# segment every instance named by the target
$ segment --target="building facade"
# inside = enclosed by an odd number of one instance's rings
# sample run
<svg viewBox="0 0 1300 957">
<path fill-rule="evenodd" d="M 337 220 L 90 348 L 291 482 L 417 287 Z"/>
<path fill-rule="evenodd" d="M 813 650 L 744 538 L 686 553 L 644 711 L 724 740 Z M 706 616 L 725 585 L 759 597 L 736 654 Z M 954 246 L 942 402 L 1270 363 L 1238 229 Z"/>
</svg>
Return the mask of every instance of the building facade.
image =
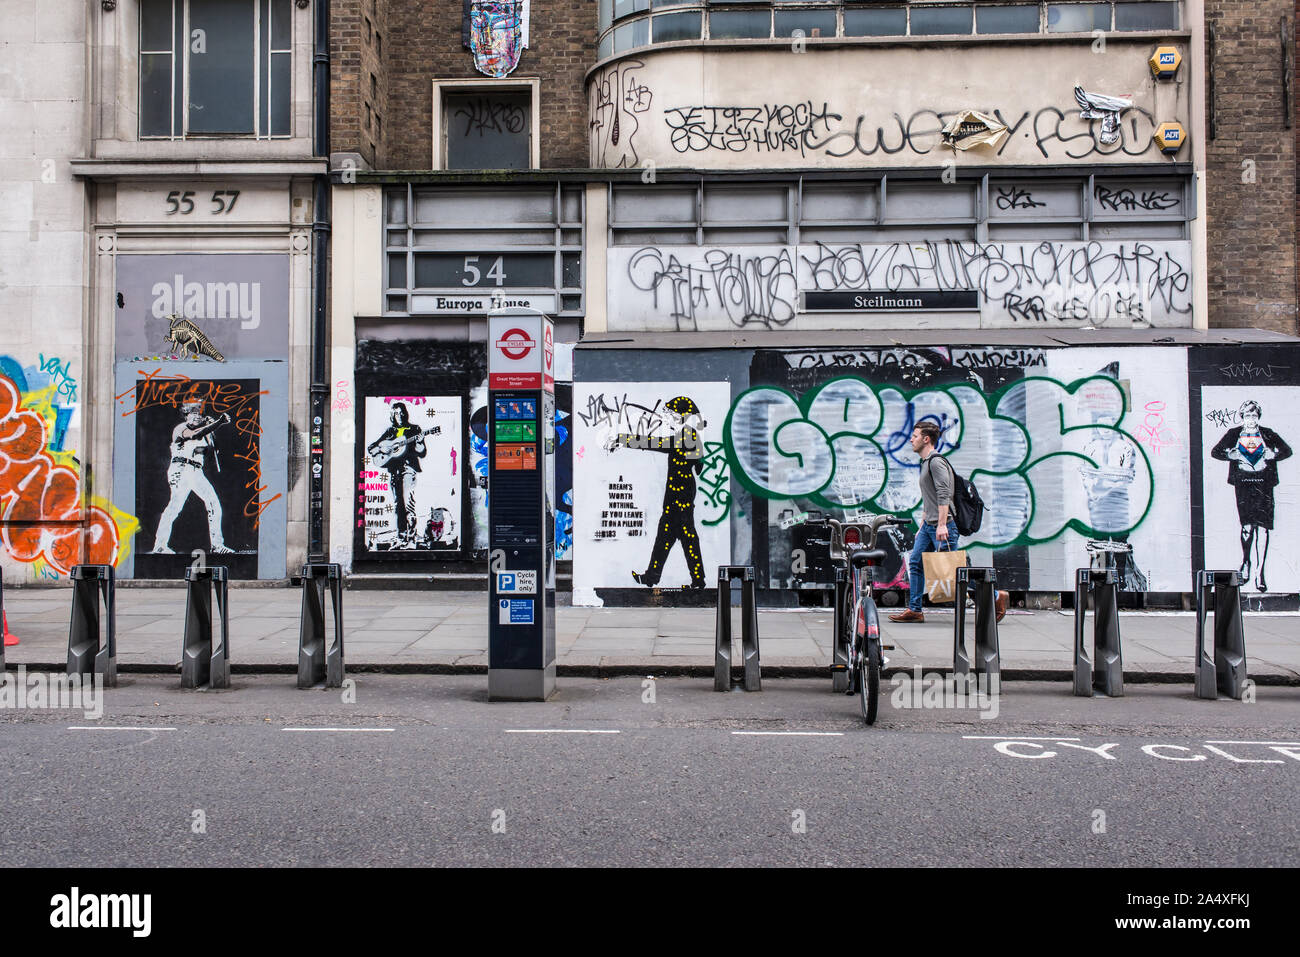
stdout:
<svg viewBox="0 0 1300 957">
<path fill-rule="evenodd" d="M 980 486 L 991 512 L 971 547 L 1015 591 L 1068 591 L 1091 538 L 1129 541 L 1124 587 L 1139 592 L 1188 592 L 1194 567 L 1240 565 L 1261 595 L 1300 590 L 1300 555 L 1267 534 L 1300 485 L 1280 446 L 1260 441 L 1275 480 L 1256 511 L 1234 500 L 1243 464 L 1219 447 L 1253 401 L 1274 438 L 1297 434 L 1286 393 L 1296 387 L 1294 155 L 1287 129 L 1246 104 L 1285 86 L 1283 68 L 1258 81 L 1244 63 L 1268 46 L 1243 6 L 1174 2 L 1008 3 L 599 0 L 596 4 L 491 3 L 363 4 L 357 42 L 336 41 L 336 59 L 359 64 L 344 80 L 353 148 L 334 142 L 335 211 L 349 210 L 350 264 L 334 260 L 331 557 L 359 570 L 433 569 L 483 557 L 483 397 L 484 317 L 494 305 L 521 304 L 556 314 L 563 342 L 577 342 L 560 402 L 561 508 L 575 602 L 690 601 L 699 566 L 753 562 L 772 601 L 828 582 L 824 560 L 791 517 L 809 510 L 848 519 L 918 508 L 917 463 L 904 440 L 917 419 L 939 420 L 955 465 Z M 401 403 L 430 421 L 455 422 L 466 445 L 426 450 L 420 482 L 437 467 L 439 491 L 406 506 L 395 473 L 374 466 L 372 451 Z M 690 408 L 703 450 L 677 503 L 661 457 L 627 448 L 618 436 L 659 437 L 681 428 L 677 409 Z M 425 15 L 432 23 L 406 36 L 426 57 L 363 40 Z M 436 543 L 420 524 L 459 509 L 464 535 Z M 1234 250 L 1259 252 L 1260 267 L 1233 268 Z M 905 585 L 899 557 L 885 585 Z M 886 545 L 901 556 L 910 537 Z"/>
<path fill-rule="evenodd" d="M 969 545 L 1016 592 L 1068 591 L 1092 538 L 1130 542 L 1124 587 L 1135 592 L 1188 592 L 1194 568 L 1240 566 L 1260 597 L 1300 592 L 1300 546 L 1271 535 L 1300 496 L 1297 339 L 1293 9 L 1231 0 L 895 0 L 332 0 L 124 0 L 66 6 L 67 24 L 15 12 L 5 120 L 13 162 L 5 187 L 3 299 L 15 318 L 3 345 L 12 412 L 42 437 L 17 460 L 42 467 L 51 495 L 15 485 L 5 517 L 6 574 L 56 580 L 77 560 L 109 561 L 126 577 L 177 578 L 196 550 L 219 552 L 235 577 L 281 579 L 311 554 L 342 563 L 351 576 L 481 578 L 486 549 L 486 315 L 509 307 L 552 314 L 557 332 L 557 552 L 577 602 L 696 601 L 689 585 L 721 563 L 754 563 L 771 602 L 827 586 L 822 550 L 792 520 L 805 511 L 845 518 L 916 512 L 918 464 L 904 440 L 918 419 L 938 420 L 955 465 L 983 490 L 990 516 Z M 702 442 L 682 476 L 648 441 L 690 429 Z M 315 192 L 325 149 L 312 111 L 328 102 L 330 194 Z M 885 587 L 903 587 L 901 534 Z M 36 82 L 42 61 L 61 64 L 58 83 Z M 328 90 L 314 94 L 313 65 L 328 64 Z M 329 236 L 328 283 L 312 252 Z"/>
<path fill-rule="evenodd" d="M 5 574 L 10 581 L 61 580 L 77 562 L 115 565 L 120 577 L 178 579 L 199 552 L 229 567 L 232 578 L 281 578 L 306 556 L 305 497 L 307 363 L 312 297 L 313 177 L 325 173 L 327 163 L 313 158 L 313 6 L 293 0 L 124 0 L 46 5 L 6 3 L 6 148 L 17 154 L 6 165 L 3 265 L 5 380 L 10 491 L 4 516 Z"/>
</svg>

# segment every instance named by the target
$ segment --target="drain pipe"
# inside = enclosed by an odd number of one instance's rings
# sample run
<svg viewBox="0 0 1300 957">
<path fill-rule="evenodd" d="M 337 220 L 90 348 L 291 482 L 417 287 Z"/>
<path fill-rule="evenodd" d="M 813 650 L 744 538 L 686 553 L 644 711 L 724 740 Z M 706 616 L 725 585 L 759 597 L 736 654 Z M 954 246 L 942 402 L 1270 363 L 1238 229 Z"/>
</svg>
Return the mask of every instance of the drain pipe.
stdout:
<svg viewBox="0 0 1300 957">
<path fill-rule="evenodd" d="M 323 562 L 327 560 L 324 527 L 324 471 L 326 456 L 326 435 L 325 424 L 329 391 L 326 375 L 326 346 L 328 334 L 329 251 L 330 247 L 330 182 L 328 173 L 316 175 L 313 209 L 313 315 L 311 332 L 309 449 L 308 562 Z M 330 153 L 330 61 L 329 50 L 330 0 L 315 0 L 313 74 L 314 96 L 314 155 L 328 162 Z"/>
</svg>

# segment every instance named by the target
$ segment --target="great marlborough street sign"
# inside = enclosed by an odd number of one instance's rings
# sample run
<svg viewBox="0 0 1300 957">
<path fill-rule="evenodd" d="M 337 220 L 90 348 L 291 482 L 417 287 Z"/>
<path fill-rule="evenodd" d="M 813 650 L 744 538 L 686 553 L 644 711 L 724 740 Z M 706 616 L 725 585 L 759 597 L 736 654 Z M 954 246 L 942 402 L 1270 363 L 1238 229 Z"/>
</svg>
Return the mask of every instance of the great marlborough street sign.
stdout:
<svg viewBox="0 0 1300 957">
<path fill-rule="evenodd" d="M 934 290 L 911 290 L 889 291 L 868 290 L 864 291 L 808 291 L 803 293 L 805 312 L 872 312 L 977 310 L 979 306 L 977 290 L 946 291 Z"/>
</svg>

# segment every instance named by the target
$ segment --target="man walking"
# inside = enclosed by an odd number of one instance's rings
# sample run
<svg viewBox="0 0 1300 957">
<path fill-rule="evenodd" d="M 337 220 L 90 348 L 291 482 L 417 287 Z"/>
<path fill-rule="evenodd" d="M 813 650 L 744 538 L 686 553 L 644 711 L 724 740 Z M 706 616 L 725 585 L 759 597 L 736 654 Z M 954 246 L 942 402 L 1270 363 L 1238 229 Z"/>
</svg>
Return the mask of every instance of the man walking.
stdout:
<svg viewBox="0 0 1300 957">
<path fill-rule="evenodd" d="M 915 536 L 908 564 L 910 590 L 908 610 L 889 616 L 893 623 L 923 623 L 922 603 L 925 587 L 923 556 L 925 552 L 944 549 L 957 550 L 959 534 L 952 514 L 952 499 L 956 474 L 944 457 L 935 454 L 941 433 L 937 423 L 925 419 L 915 427 L 911 436 L 911 447 L 920 457 L 920 487 L 922 498 L 922 521 Z M 1009 593 L 1000 591 L 996 595 L 997 620 L 1002 621 L 1009 603 Z"/>
</svg>

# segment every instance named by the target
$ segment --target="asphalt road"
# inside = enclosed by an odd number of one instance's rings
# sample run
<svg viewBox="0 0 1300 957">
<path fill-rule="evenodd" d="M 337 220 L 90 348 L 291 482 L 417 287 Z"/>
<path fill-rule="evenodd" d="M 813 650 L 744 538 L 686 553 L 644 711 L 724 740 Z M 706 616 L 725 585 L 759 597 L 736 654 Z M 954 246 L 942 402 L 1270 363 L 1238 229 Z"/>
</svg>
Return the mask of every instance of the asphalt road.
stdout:
<svg viewBox="0 0 1300 957">
<path fill-rule="evenodd" d="M 855 699 L 831 693 L 829 680 L 766 680 L 762 693 L 717 693 L 702 679 L 567 679 L 547 704 L 488 703 L 484 676 L 358 676 L 353 704 L 338 690 L 296 691 L 292 676 L 238 676 L 229 692 L 183 692 L 176 678 L 125 675 L 98 721 L 74 711 L 0 710 L 0 866 L 580 865 L 947 865 L 1294 866 L 1300 844 L 1300 689 L 1262 686 L 1254 703 L 1195 700 L 1190 686 L 1137 685 L 1121 699 L 1075 699 L 1066 684 L 1007 684 L 996 717 L 982 718 L 979 708 L 899 709 L 887 697 L 877 726 L 862 726 Z"/>
</svg>

